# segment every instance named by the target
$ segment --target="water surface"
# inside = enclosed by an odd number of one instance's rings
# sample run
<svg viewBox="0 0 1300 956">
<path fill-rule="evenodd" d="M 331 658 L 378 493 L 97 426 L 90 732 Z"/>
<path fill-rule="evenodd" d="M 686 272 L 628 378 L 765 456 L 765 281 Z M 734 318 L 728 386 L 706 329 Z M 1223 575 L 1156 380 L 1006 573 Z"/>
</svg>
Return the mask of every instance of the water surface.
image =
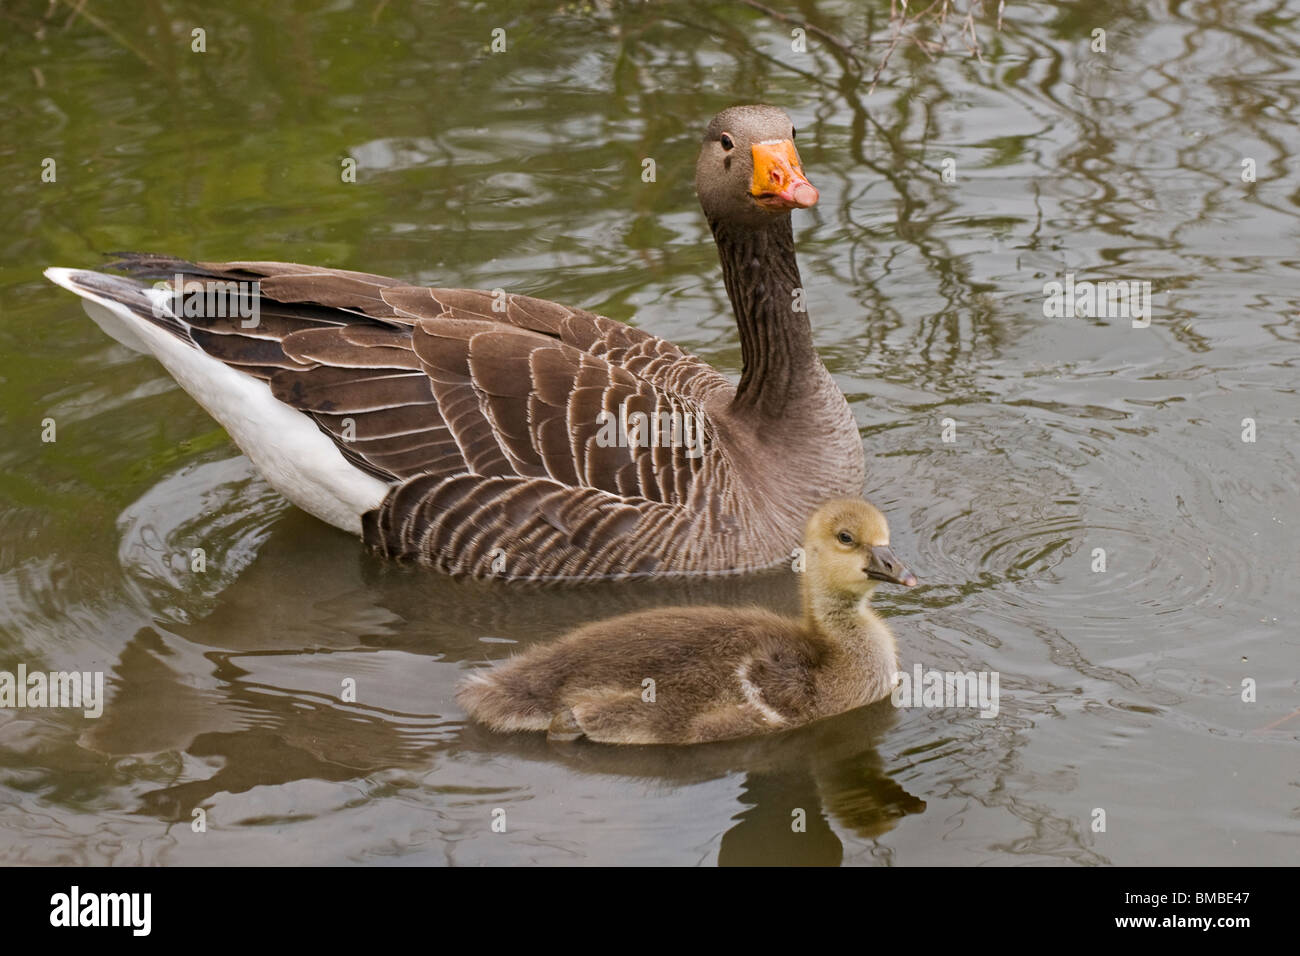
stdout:
<svg viewBox="0 0 1300 956">
<path fill-rule="evenodd" d="M 889 5 L 810 1 L 783 10 L 827 32 L 792 51 L 790 27 L 742 4 L 338 4 L 268 13 L 255 3 L 91 3 L 78 15 L 34 1 L 3 13 L 0 294 L 0 668 L 104 670 L 110 698 L 100 719 L 62 710 L 0 710 L 0 860 L 9 863 L 424 863 L 1280 864 L 1295 861 L 1300 828 L 1296 570 L 1300 568 L 1300 182 L 1296 173 L 1300 26 L 1285 2 L 1009 5 L 1002 31 L 981 20 L 982 60 L 900 46 L 870 93 Z M 159 365 L 106 339 L 69 295 L 39 277 L 45 265 L 94 266 L 106 250 L 143 249 L 206 259 L 288 259 L 388 274 L 423 283 L 507 289 L 592 309 L 676 341 L 737 376 L 739 344 L 691 180 L 700 128 L 717 109 L 746 100 L 781 104 L 795 117 L 803 161 L 823 200 L 794 223 L 817 344 L 855 410 L 869 458 L 868 488 L 923 585 L 876 592 L 900 640 L 904 666 L 999 673 L 1001 702 L 995 719 L 957 708 L 895 710 L 888 702 L 780 736 L 698 749 L 563 747 L 468 727 L 451 694 L 467 669 L 622 609 L 707 601 L 796 609 L 795 576 L 786 571 L 715 582 L 603 584 L 559 591 L 453 581 L 373 559 L 352 539 L 287 506 Z M 1065 278 L 1151 282 L 1153 321 L 1043 315 L 1043 284 Z M 358 161 L 357 183 L 340 180 L 345 157 Z M 194 27 L 205 29 L 207 53 L 190 52 Z M 1096 27 L 1107 30 L 1107 53 L 1089 48 Z M 207 570 L 190 570 L 190 549 L 202 546 Z"/>
</svg>

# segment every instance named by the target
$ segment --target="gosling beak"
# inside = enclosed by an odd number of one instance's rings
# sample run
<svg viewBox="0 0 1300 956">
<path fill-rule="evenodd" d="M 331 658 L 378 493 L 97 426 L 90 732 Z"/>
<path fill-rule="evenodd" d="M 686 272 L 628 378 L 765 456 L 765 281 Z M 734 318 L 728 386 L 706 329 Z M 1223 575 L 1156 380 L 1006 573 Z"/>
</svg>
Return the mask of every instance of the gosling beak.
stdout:
<svg viewBox="0 0 1300 956">
<path fill-rule="evenodd" d="M 818 201 L 819 192 L 804 176 L 794 143 L 790 140 L 760 142 L 752 145 L 753 171 L 751 194 L 759 204 L 774 211 L 811 207 Z"/>
<path fill-rule="evenodd" d="M 870 557 L 865 570 L 869 578 L 911 587 L 917 584 L 916 576 L 897 558 L 888 545 L 879 545 L 871 548 Z"/>
</svg>

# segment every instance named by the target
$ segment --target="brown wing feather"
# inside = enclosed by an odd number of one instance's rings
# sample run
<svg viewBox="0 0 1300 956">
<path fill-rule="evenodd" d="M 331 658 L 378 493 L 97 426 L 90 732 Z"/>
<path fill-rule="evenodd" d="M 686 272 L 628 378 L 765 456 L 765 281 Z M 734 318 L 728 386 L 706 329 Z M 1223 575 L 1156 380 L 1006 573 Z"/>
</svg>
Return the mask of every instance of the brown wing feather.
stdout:
<svg viewBox="0 0 1300 956">
<path fill-rule="evenodd" d="M 617 321 L 545 300 L 519 295 L 502 295 L 480 290 L 451 289 L 399 286 L 382 289 L 381 296 L 394 310 L 396 318 L 414 323 L 424 319 L 469 319 L 511 326 L 549 336 L 580 350 L 601 357 L 614 366 L 621 367 L 644 380 L 677 394 L 702 400 L 719 390 L 729 392 L 734 388 L 726 378 L 704 362 L 674 344 Z"/>
<path fill-rule="evenodd" d="M 515 564 L 506 574 L 533 577 L 650 573 L 657 561 L 644 546 L 645 534 L 679 533 L 693 520 L 717 521 L 715 502 L 691 501 L 696 477 L 707 467 L 714 496 L 730 487 L 729 467 L 707 423 L 706 407 L 735 393 L 727 379 L 678 347 L 621 323 L 540 299 L 482 291 L 411 287 L 381 276 L 273 262 L 192 263 L 150 255 L 127 261 L 129 272 L 224 280 L 258 280 L 260 322 L 247 330 L 237 319 L 186 319 L 192 341 L 206 353 L 268 381 L 276 398 L 310 415 L 351 462 L 395 486 L 379 511 L 365 518 L 367 542 L 390 554 L 414 555 L 453 572 L 493 573 L 491 555 L 504 550 Z M 649 418 L 692 416 L 704 426 L 704 454 L 692 458 L 684 448 L 602 440 L 601 412 L 619 419 L 620 409 Z"/>
<path fill-rule="evenodd" d="M 418 477 L 397 488 L 377 511 L 364 516 L 364 533 L 367 543 L 392 557 L 416 557 L 448 573 L 540 579 L 646 575 L 656 572 L 660 560 L 653 549 L 644 548 L 645 534 L 676 536 L 690 517 L 681 509 L 661 504 L 623 501 L 597 489 L 575 488 L 548 480 L 500 476 L 459 475 L 448 478 Z"/>
</svg>

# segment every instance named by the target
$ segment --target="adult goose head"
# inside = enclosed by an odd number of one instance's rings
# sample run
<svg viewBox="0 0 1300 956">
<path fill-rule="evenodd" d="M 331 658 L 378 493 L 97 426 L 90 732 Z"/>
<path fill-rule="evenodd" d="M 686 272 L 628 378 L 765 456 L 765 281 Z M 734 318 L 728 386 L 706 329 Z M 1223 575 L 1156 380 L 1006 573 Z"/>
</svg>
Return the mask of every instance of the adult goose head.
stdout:
<svg viewBox="0 0 1300 956">
<path fill-rule="evenodd" d="M 761 106 L 726 109 L 707 127 L 697 169 L 697 188 L 719 249 L 726 286 L 740 331 L 743 369 L 739 385 L 676 345 L 619 322 L 550 301 L 478 290 L 421 287 L 373 274 L 276 261 L 193 262 L 169 256 L 128 254 L 116 265 L 126 276 L 52 267 L 46 276 L 86 299 L 87 312 L 116 340 L 155 357 L 222 425 L 271 485 L 304 510 L 353 534 L 384 555 L 414 559 L 451 573 L 534 579 L 735 572 L 772 566 L 798 543 L 804 516 L 827 498 L 859 494 L 864 478 L 863 448 L 847 403 L 816 355 L 794 255 L 789 211 L 815 203 L 818 193 L 802 174 L 789 117 L 779 109 Z"/>
</svg>

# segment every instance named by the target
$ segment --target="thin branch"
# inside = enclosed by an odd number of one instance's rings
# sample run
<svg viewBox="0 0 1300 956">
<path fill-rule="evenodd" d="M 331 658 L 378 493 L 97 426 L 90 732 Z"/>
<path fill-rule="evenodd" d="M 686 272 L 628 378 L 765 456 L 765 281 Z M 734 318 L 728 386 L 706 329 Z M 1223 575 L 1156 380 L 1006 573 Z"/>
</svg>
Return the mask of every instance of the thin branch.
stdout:
<svg viewBox="0 0 1300 956">
<path fill-rule="evenodd" d="M 744 4 L 762 13 L 772 19 L 799 27 L 807 32 L 816 36 L 840 50 L 851 63 L 855 65 L 860 75 L 862 64 L 851 44 L 839 38 L 822 28 L 808 22 L 777 11 L 755 0 L 739 0 Z"/>
</svg>

